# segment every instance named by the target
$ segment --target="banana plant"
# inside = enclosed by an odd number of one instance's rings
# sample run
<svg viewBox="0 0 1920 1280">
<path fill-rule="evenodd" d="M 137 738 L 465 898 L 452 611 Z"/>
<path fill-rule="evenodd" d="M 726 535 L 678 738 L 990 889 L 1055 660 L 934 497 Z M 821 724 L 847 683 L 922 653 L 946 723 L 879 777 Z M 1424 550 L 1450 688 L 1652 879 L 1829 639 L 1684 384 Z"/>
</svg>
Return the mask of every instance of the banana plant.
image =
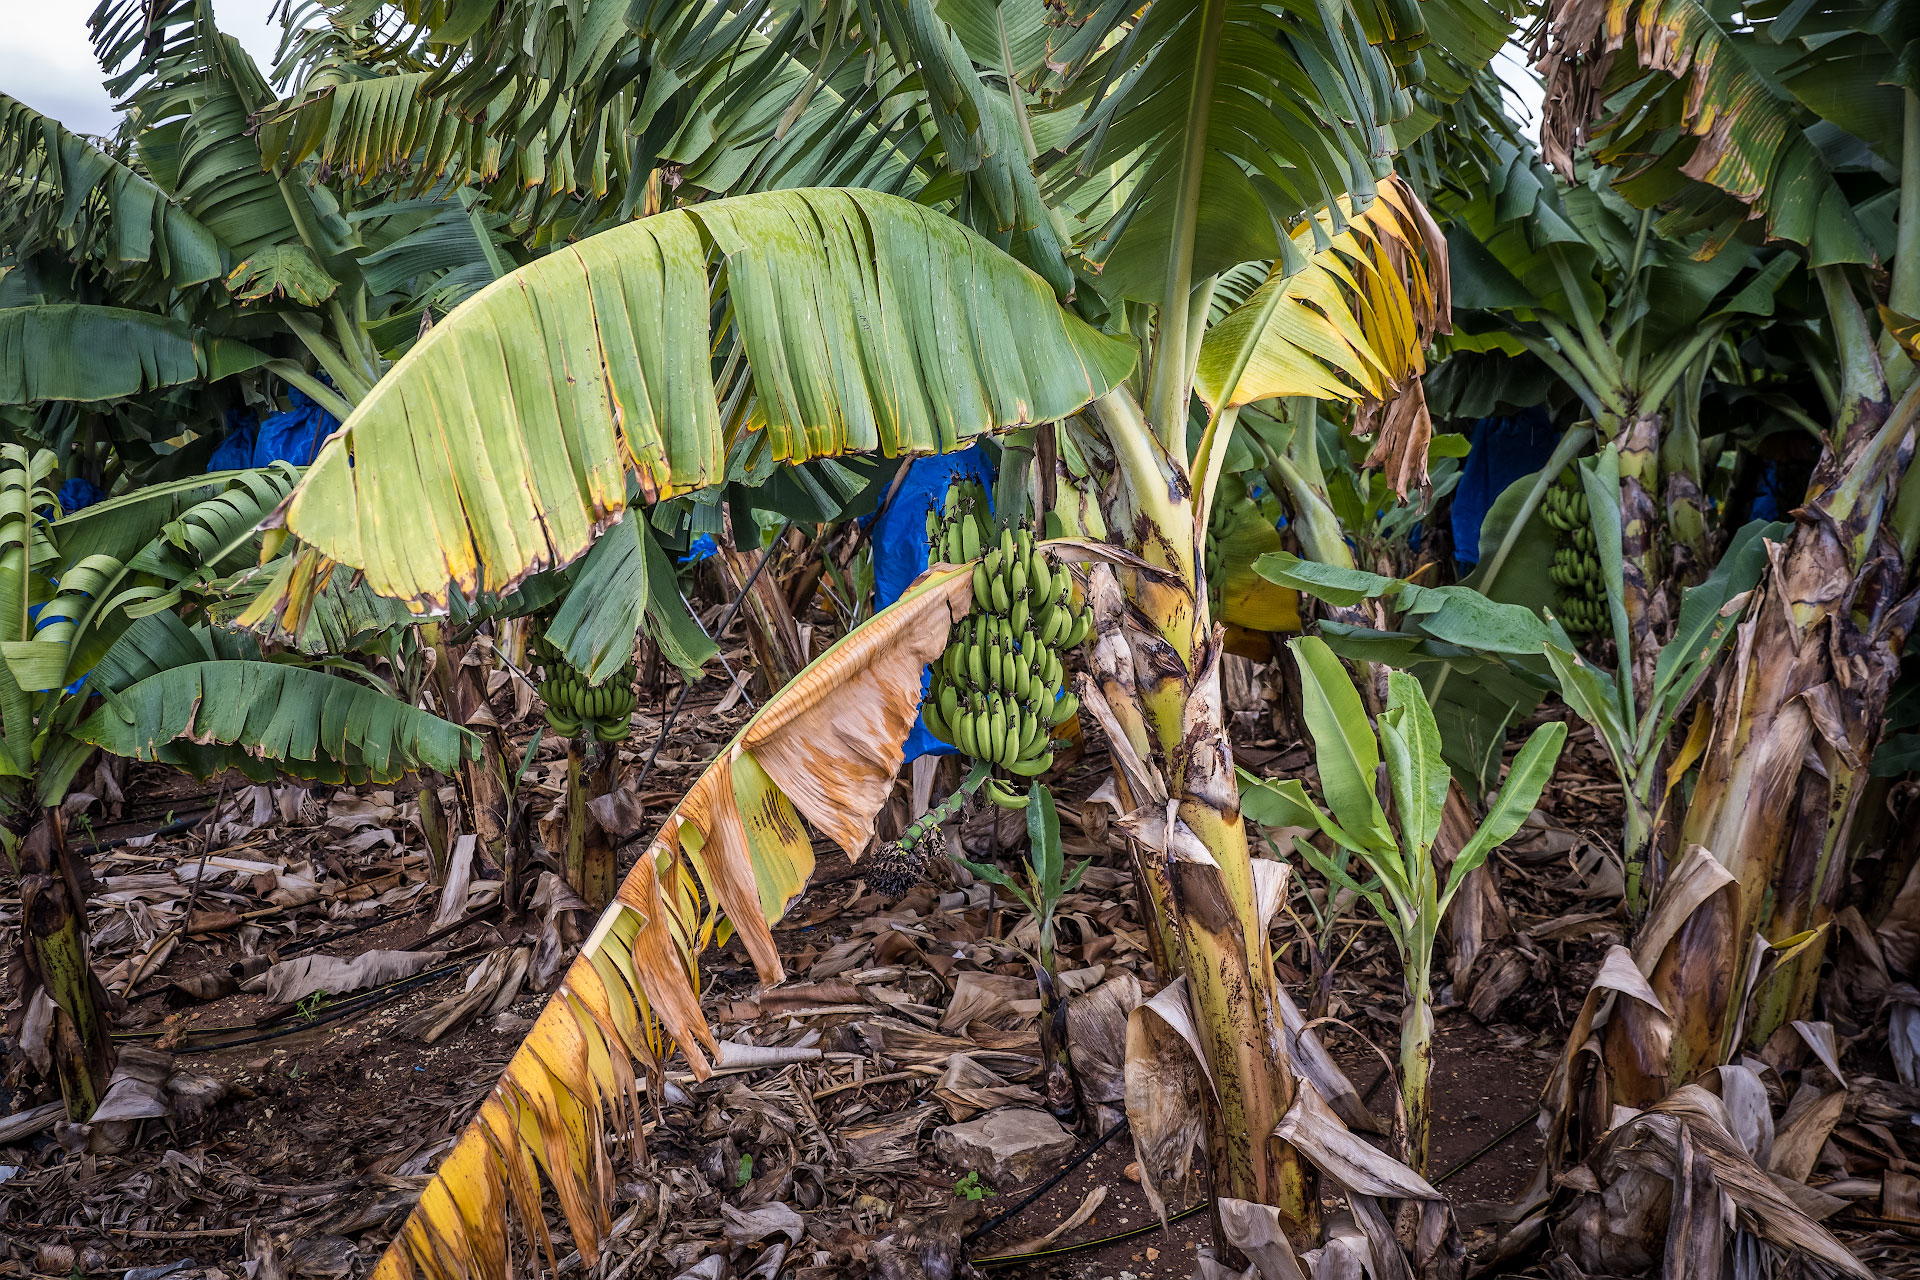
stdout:
<svg viewBox="0 0 1920 1280">
<path fill-rule="evenodd" d="M 1301 676 L 1305 723 L 1313 740 L 1323 805 L 1297 779 L 1266 781 L 1242 772 L 1243 803 L 1248 815 L 1265 826 L 1298 828 L 1324 835 L 1340 850 L 1330 856 L 1308 840 L 1295 839 L 1294 849 L 1333 885 L 1367 900 L 1386 927 L 1400 955 L 1408 995 L 1401 1022 L 1400 1068 L 1412 1167 L 1423 1174 L 1427 1169 L 1431 1120 L 1430 1079 L 1433 1031 L 1431 983 L 1435 941 L 1452 899 L 1467 876 L 1520 829 L 1550 778 L 1565 740 L 1566 724 L 1552 721 L 1534 730 L 1515 758 L 1484 821 L 1458 850 L 1443 879 L 1432 855 L 1450 782 L 1433 713 L 1417 680 L 1406 672 L 1389 670 L 1387 705 L 1371 726 L 1358 694 L 1333 650 L 1317 636 L 1290 641 Z M 1384 758 L 1392 818 L 1380 802 L 1375 774 Z M 1373 875 L 1363 883 L 1349 867 L 1353 857 Z"/>
<path fill-rule="evenodd" d="M 1740 530 L 1706 582 L 1684 594 L 1671 642 L 1657 652 L 1650 701 L 1643 702 L 1628 668 L 1607 669 L 1583 656 L 1556 618 L 1540 618 L 1525 607 L 1488 600 L 1472 585 L 1426 588 L 1397 579 L 1319 565 L 1282 554 L 1262 562 L 1261 572 L 1306 594 L 1344 604 L 1364 597 L 1391 601 L 1398 620 L 1393 628 L 1324 627 L 1329 641 L 1342 656 L 1394 663 L 1422 673 L 1438 706 L 1442 688 L 1457 688 L 1460 680 L 1487 680 L 1486 669 L 1534 691 L 1528 707 L 1544 692 L 1557 693 L 1598 735 L 1619 778 L 1626 801 L 1620 845 L 1628 914 L 1638 920 L 1665 869 L 1655 839 L 1673 785 L 1697 759 L 1705 740 L 1706 720 L 1676 757 L 1668 747 L 1732 639 L 1739 612 L 1764 571 L 1767 541 L 1784 535 L 1787 525 L 1754 522 Z M 1624 559 L 1615 446 L 1576 464 L 1588 503 L 1597 559 L 1608 591 L 1608 625 L 1618 645 L 1629 626 L 1617 591 Z M 1456 770 L 1477 770 L 1483 762 L 1475 740 L 1444 742 L 1476 730 L 1497 743 L 1505 736 L 1464 719 L 1440 721 L 1443 744 Z"/>
<path fill-rule="evenodd" d="M 1812 368 L 1829 418 L 1818 425 L 1823 453 L 1790 533 L 1773 547 L 1740 622 L 1737 641 L 1716 672 L 1697 777 L 1677 829 L 1692 875 L 1671 875 L 1654 896 L 1647 919 L 1664 925 L 1635 939 L 1634 960 L 1656 999 L 1577 1023 L 1555 1094 L 1560 1118 L 1549 1152 L 1556 1161 L 1589 1150 L 1614 1106 L 1645 1107 L 1809 1010 L 1839 888 L 1849 873 L 1850 832 L 1916 603 L 1907 588 L 1920 531 L 1920 504 L 1906 445 L 1919 412 L 1909 319 L 1920 304 L 1920 97 L 1899 69 L 1915 32 L 1912 7 L 1761 3 L 1732 20 L 1696 0 L 1667 5 L 1615 0 L 1596 6 L 1565 1 L 1551 7 L 1538 45 L 1549 81 L 1548 156 L 1567 173 L 1580 143 L 1601 160 L 1632 153 L 1635 162 L 1607 176 L 1615 191 L 1657 213 L 1660 225 L 1725 241 L 1752 217 L 1806 260 L 1818 288 L 1823 357 Z M 1828 157 L 1868 152 L 1876 163 L 1840 184 Z M 1877 258 L 1889 268 L 1883 285 L 1859 269 Z"/>
<path fill-rule="evenodd" d="M 1591 431 L 1602 444 L 1617 444 L 1626 553 L 1622 583 L 1632 642 L 1630 662 L 1645 702 L 1655 656 L 1670 634 L 1678 588 L 1697 584 L 1712 566 L 1718 550 L 1705 519 L 1704 479 L 1697 438 L 1674 425 L 1692 420 L 1676 410 L 1689 373 L 1711 358 L 1726 335 L 1763 322 L 1775 312 L 1775 295 L 1799 262 L 1790 252 L 1757 253 L 1743 244 L 1656 231 L 1653 211 L 1635 209 L 1609 186 L 1605 170 L 1582 171 L 1583 182 L 1565 187 L 1526 148 L 1512 147 L 1512 163 L 1470 198 L 1451 194 L 1437 201 L 1457 266 L 1462 345 L 1486 344 L 1528 354 L 1545 365 L 1586 411 L 1570 430 Z M 1513 574 L 1501 598 L 1518 598 Z M 1520 581 L 1517 592 L 1537 591 L 1540 584 Z M 1490 591 L 1498 573 L 1481 575 Z M 1551 537 L 1538 522 L 1531 533 Z"/>
<path fill-rule="evenodd" d="M 1060 987 L 1055 956 L 1055 918 L 1061 898 L 1077 888 L 1092 862 L 1084 860 L 1070 871 L 1066 869 L 1057 813 L 1050 788 L 1038 781 L 1029 787 L 1026 809 L 1029 841 L 1024 884 L 994 865 L 976 862 L 955 854 L 953 859 L 980 879 L 1010 892 L 1036 921 L 1037 938 L 1032 959 L 1041 1001 L 1041 1035 L 1047 1104 L 1058 1115 L 1071 1115 L 1075 1106 L 1075 1089 L 1067 1042 L 1067 1003 Z"/>
<path fill-rule="evenodd" d="M 1218 699 L 1219 653 L 1200 558 L 1233 427 L 1243 406 L 1290 395 L 1392 403 L 1424 367 L 1423 346 L 1446 319 L 1442 242 L 1423 208 L 1389 172 L 1391 151 L 1420 128 L 1404 90 L 1411 79 L 1456 94 L 1504 42 L 1508 13 L 1475 0 L 1363 5 L 1364 17 L 1328 24 L 1320 7 L 1204 1 L 1092 12 L 1030 67 L 1060 89 L 1043 97 L 1001 59 L 987 70 L 925 0 L 897 0 L 860 15 L 860 37 L 890 52 L 858 64 L 885 76 L 911 56 L 921 74 L 888 84 L 919 129 L 914 152 L 940 173 L 912 201 L 861 186 L 858 175 L 689 203 L 557 247 L 479 292 L 419 340 L 359 404 L 276 517 L 291 565 L 252 617 L 295 621 L 320 572 L 341 565 L 381 593 L 434 608 L 454 593 L 501 592 L 582 554 L 628 505 L 628 476 L 648 503 L 729 482 L 740 456 L 786 465 L 848 452 L 926 453 L 994 433 L 1078 416 L 1102 484 L 1103 524 L 1133 559 L 1092 570 L 1094 696 L 1160 802 L 1163 858 L 1144 858 L 1139 890 L 1186 977 L 1216 1093 L 1206 1123 L 1221 1194 L 1273 1206 L 1300 1248 L 1319 1236 L 1313 1164 L 1274 1132 L 1298 1100 Z M 617 898 L 566 987 L 520 1056 L 383 1262 L 387 1274 L 497 1274 L 506 1205 L 530 1233 L 541 1231 L 529 1155 L 558 1195 L 584 1259 L 599 1236 L 597 1137 L 576 1142 L 617 1097 L 647 1008 L 703 1071 L 705 1035 L 690 980 L 705 917 L 670 917 L 658 895 L 695 873 L 768 982 L 782 975 L 768 928 L 805 879 L 796 857 L 751 852 L 735 820 L 763 821 L 770 786 L 853 853 L 864 847 L 873 809 L 868 779 L 891 777 L 926 667 L 971 588 L 971 566 L 934 568 L 919 594 L 874 617 L 784 691 L 674 816 Z M 464 6 L 445 43 L 477 54 L 443 76 L 481 86 L 480 66 L 521 68 L 554 47 L 531 33 L 588 13 L 505 0 Z M 933 637 L 862 673 L 863 689 L 885 676 L 889 719 L 834 747 L 825 718 L 862 709 L 821 674 L 879 646 L 911 617 Z M 1209 324 L 1214 277 L 1249 260 L 1271 264 L 1243 304 Z M 1025 130 L 1063 155 L 1042 205 Z M 560 68 L 563 92 L 596 75 L 597 54 Z M 776 725 L 787 714 L 810 718 L 805 749 Z M 684 11 L 662 4 L 655 29 L 671 29 Z M 421 6 L 428 27 L 451 24 L 450 11 Z M 783 112 L 798 100 L 766 85 Z M 1204 425 L 1188 436 L 1196 394 Z"/>
<path fill-rule="evenodd" d="M 54 455 L 0 445 L 0 842 L 19 867 L 26 910 L 25 969 L 55 1003 L 57 1072 L 70 1117 L 83 1121 L 98 1103 L 113 1058 L 101 996 L 88 963 L 81 876 L 70 873 L 57 811 L 78 772 L 97 751 L 167 763 L 206 777 L 232 768 L 257 781 L 287 775 L 335 783 L 390 781 L 413 769 L 451 770 L 471 748 L 467 732 L 397 699 L 376 680 L 351 678 L 337 662 L 325 666 L 266 652 L 253 636 L 208 621 L 229 577 L 252 566 L 260 542 L 254 528 L 294 487 L 292 468 L 222 474 L 138 490 L 60 520 L 52 520 Z"/>
</svg>

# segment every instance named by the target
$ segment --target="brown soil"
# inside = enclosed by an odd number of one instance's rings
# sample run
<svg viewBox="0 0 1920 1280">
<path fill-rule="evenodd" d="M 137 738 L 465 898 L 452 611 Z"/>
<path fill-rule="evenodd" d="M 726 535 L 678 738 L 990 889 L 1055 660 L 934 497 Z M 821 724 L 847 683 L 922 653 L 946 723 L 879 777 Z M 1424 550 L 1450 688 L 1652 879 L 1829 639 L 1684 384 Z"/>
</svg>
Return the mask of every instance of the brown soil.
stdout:
<svg viewBox="0 0 1920 1280">
<path fill-rule="evenodd" d="M 275 1239 L 293 1275 L 339 1280 L 363 1274 L 514 1050 L 544 998 L 523 993 L 501 1017 L 476 1021 L 432 1047 L 394 1033 L 409 1016 L 458 991 L 471 958 L 346 1018 L 308 1025 L 295 1013 L 253 1033 L 254 1041 L 203 1053 L 187 1045 L 177 1063 L 226 1083 L 227 1099 L 200 1121 L 150 1124 L 124 1155 L 68 1153 L 53 1132 L 0 1152 L 0 1276 L 41 1276 L 50 1261 L 83 1276 L 192 1259 L 196 1269 L 236 1280 L 263 1237 Z M 1541 1143 L 1531 1120 L 1570 1016 L 1607 938 L 1603 924 L 1524 945 L 1534 975 L 1485 1026 L 1457 1004 L 1441 1008 L 1435 1056 L 1432 1174 L 1457 1207 L 1470 1249 L 1493 1239 L 1493 1207 L 1518 1195 L 1535 1176 Z M 1194 1247 L 1212 1236 L 1204 1210 L 1158 1230 L 1144 1195 L 1126 1173 L 1134 1155 L 1123 1134 L 973 1248 L 982 1257 L 1047 1233 L 1102 1185 L 1108 1197 L 1090 1220 L 1052 1243 L 1049 1255 L 989 1271 L 998 1276 L 1159 1280 L 1192 1274 Z M 1378 1051 L 1395 1047 L 1400 980 L 1383 936 L 1361 922 L 1328 990 L 1327 1043 L 1377 1112 L 1392 1109 Z M 930 1156 L 936 1114 L 920 1133 L 920 1162 L 886 1172 L 884 1188 L 856 1169 L 827 1177 L 827 1200 L 795 1198 L 809 1222 L 851 1219 L 882 1235 L 889 1217 L 951 1206 L 957 1177 Z M 788 1072 L 694 1087 L 692 1108 L 650 1136 L 655 1174 L 696 1186 L 699 1215 L 717 1218 L 720 1201 L 692 1171 L 700 1163 L 772 1151 L 761 1139 L 708 1133 L 705 1118 L 730 1089 L 811 1085 Z M 851 937 L 850 926 L 887 903 L 859 891 L 844 855 L 823 848 L 813 883 L 776 933 L 796 975 Z M 1517 930 L 1604 908 L 1581 896 L 1579 851 L 1551 838 L 1525 837 L 1506 853 L 1505 890 Z M 237 994 L 188 1008 L 170 1024 L 161 994 L 135 1000 L 118 1025 L 152 1043 L 163 1033 L 249 1026 L 271 1012 L 262 997 Z M 701 727 L 685 745 L 678 736 L 647 785 L 650 817 L 656 819 L 745 711 L 720 718 L 690 709 L 681 724 Z M 98 840 L 152 829 L 169 815 L 211 805 L 214 791 L 143 773 L 119 822 L 93 833 Z M 313 921 L 271 941 L 296 945 L 335 931 L 317 950 L 343 956 L 406 946 L 428 933 L 430 912 L 411 911 L 348 934 Z M 826 1127 L 910 1111 L 927 1097 L 925 1077 L 836 1093 L 815 1108 Z M 1078 803 L 1105 774 L 1104 752 L 1095 733 L 1058 791 L 1070 824 L 1069 855 L 1106 857 L 1080 826 Z M 1018 925 L 1014 910 L 934 912 L 931 898 L 945 883 L 915 893 L 928 927 L 992 944 Z M 1617 812 L 1617 793 L 1575 772 L 1577 788 L 1551 801 L 1568 830 L 1607 832 Z M 240 950 L 232 935 L 189 939 L 143 991 L 232 964 Z M 749 1008 L 759 991 L 735 947 L 704 962 L 710 1008 Z M 1104 916 L 1071 926 L 1066 947 L 1076 963 L 1121 959 L 1104 926 L 1127 917 Z M 461 954 L 530 939 L 535 923 L 511 927 L 479 922 L 434 945 Z M 698 1259 L 700 1240 L 687 1240 L 627 1274 L 664 1280 Z M 1248 744 L 1247 762 L 1271 774 L 1299 767 L 1301 753 L 1267 741 Z M 975 1225 L 1022 1198 L 1023 1187 L 1002 1187 L 973 1210 Z M 843 1018 L 822 1020 L 823 1045 L 850 1047 Z M 0 1116 L 37 1100 L 0 1085 Z M 1291 980 L 1310 964 L 1298 944 L 1280 957 Z M 159 844 L 115 868 L 122 875 L 162 857 Z M 174 842 L 176 858 L 200 852 L 192 834 Z M 807 1280 L 845 1273 L 838 1265 L 806 1267 Z M 1197 1185 L 1174 1211 L 1203 1200 Z M 1021 973 L 1016 953 L 997 972 Z M 313 833 L 283 830 L 296 843 Z"/>
</svg>

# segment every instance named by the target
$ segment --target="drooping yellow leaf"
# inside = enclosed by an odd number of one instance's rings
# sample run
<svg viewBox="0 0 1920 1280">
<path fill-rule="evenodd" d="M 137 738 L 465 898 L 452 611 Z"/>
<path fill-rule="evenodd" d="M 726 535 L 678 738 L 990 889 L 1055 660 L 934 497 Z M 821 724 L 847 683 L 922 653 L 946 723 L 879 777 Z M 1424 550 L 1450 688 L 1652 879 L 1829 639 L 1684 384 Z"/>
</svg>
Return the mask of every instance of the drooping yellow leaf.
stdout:
<svg viewBox="0 0 1920 1280">
<path fill-rule="evenodd" d="M 804 887 L 815 858 L 801 816 L 857 857 L 902 762 L 902 745 L 918 711 L 921 669 L 943 650 L 951 623 L 971 606 L 970 566 L 930 571 L 902 599 L 829 649 L 766 705 L 706 770 L 662 824 L 503 1074 L 379 1264 L 376 1280 L 506 1280 L 515 1233 L 553 1257 L 540 1212 L 543 1192 L 550 1189 L 583 1260 L 592 1265 L 606 1231 L 616 1148 L 636 1142 L 640 1089 L 633 1063 L 654 1074 L 671 1038 L 683 1050 L 694 1075 L 705 1078 L 717 1046 L 698 1005 L 697 950 L 713 921 L 699 914 L 701 897 L 723 911 L 767 983 L 782 980 L 770 927 Z"/>
<path fill-rule="evenodd" d="M 1307 264 L 1290 273 L 1277 261 L 1266 281 L 1206 334 L 1196 372 L 1196 390 L 1215 411 L 1273 397 L 1302 396 L 1346 402 L 1387 401 L 1425 367 L 1425 348 L 1434 333 L 1450 330 L 1450 290 L 1445 239 L 1409 187 L 1397 177 L 1381 185 L 1379 197 L 1363 212 L 1348 211 L 1349 226 L 1323 250 L 1315 251 L 1314 225 L 1304 224 L 1292 236 Z M 1332 221 L 1322 214 L 1319 231 L 1328 237 Z"/>
</svg>

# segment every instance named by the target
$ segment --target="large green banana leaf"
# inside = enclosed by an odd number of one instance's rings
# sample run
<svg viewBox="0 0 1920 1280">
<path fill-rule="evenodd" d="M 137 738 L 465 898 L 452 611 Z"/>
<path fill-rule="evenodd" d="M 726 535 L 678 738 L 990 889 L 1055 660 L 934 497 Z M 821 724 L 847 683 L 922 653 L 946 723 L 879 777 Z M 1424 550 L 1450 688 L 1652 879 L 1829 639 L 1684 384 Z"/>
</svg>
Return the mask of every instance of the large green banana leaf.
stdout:
<svg viewBox="0 0 1920 1280">
<path fill-rule="evenodd" d="M 269 248 L 311 243 L 334 273 L 352 264 L 345 256 L 353 235 L 326 189 L 267 173 L 251 116 L 271 103 L 274 96 L 243 46 L 215 26 L 210 0 L 102 0 L 90 18 L 96 55 L 111 75 L 109 90 L 125 97 L 139 114 L 138 154 L 155 183 L 242 260 Z"/>
<path fill-rule="evenodd" d="M 453 772 L 463 758 L 477 758 L 478 745 L 467 731 L 369 686 L 327 671 L 264 658 L 255 642 L 241 634 L 191 627 L 164 611 L 134 621 L 96 667 L 89 684 L 100 691 L 105 703 L 74 730 L 76 737 L 114 754 L 175 765 L 205 778 L 230 767 L 263 782 L 280 774 L 337 784 L 392 781 L 411 769 Z"/>
<path fill-rule="evenodd" d="M 302 89 L 262 116 L 261 141 L 282 173 L 311 158 L 323 169 L 369 182 L 405 172 L 417 192 L 443 178 L 485 187 L 494 208 L 510 210 L 518 224 L 541 230 L 562 221 L 575 230 L 629 220 L 673 195 L 649 179 L 670 165 L 676 188 L 717 194 L 817 184 L 917 191 L 914 170 L 924 146 L 898 74 L 881 90 L 871 43 L 857 30 L 800 6 L 773 23 L 761 5 L 730 9 L 706 0 L 602 0 L 562 6 L 513 0 L 470 0 L 453 9 L 432 2 L 403 4 L 431 52 L 391 47 L 392 66 L 369 67 L 366 48 L 332 28 L 316 28 L 297 38 L 293 58 L 312 68 Z"/>
<path fill-rule="evenodd" d="M 800 189 L 736 197 L 657 215 L 554 252 L 492 284 L 437 326 L 397 363 L 320 453 L 285 510 L 285 525 L 323 558 L 359 569 L 377 593 L 440 604 L 449 590 L 505 592 L 533 572 L 571 562 L 626 505 L 629 470 L 649 501 L 726 480 L 730 447 L 744 432 L 764 431 L 773 459 L 791 462 L 849 452 L 926 453 L 949 450 L 984 432 L 1064 417 L 1117 384 L 1131 370 L 1135 351 L 1062 310 L 1041 278 L 954 221 L 901 198 L 857 190 Z M 708 355 L 724 337 L 732 354 L 717 376 Z"/>
<path fill-rule="evenodd" d="M 0 238 L 19 259 L 52 245 L 110 274 L 132 277 L 140 286 L 182 288 L 218 278 L 226 268 L 218 237 L 145 176 L 104 149 L 10 97 L 0 94 L 0 172 L 8 179 L 0 200 Z"/>
<path fill-rule="evenodd" d="M 71 303 L 0 309 L 0 404 L 21 405 L 53 400 L 102 401 L 133 395 L 156 388 L 219 379 L 263 365 L 268 355 L 241 341 L 207 335 L 186 322 L 162 315 L 125 308 Z"/>
<path fill-rule="evenodd" d="M 1333 208 L 1346 195 L 1363 209 L 1391 167 L 1389 157 L 1433 122 L 1418 118 L 1403 83 L 1425 78 L 1428 89 L 1449 96 L 1461 92 L 1508 38 L 1507 4 L 1470 0 L 1334 5 L 1315 0 L 1187 0 L 1139 6 L 1111 3 L 1089 6 L 1054 39 L 1051 60 L 1065 68 L 1072 87 L 1062 107 L 1078 116 L 1061 148 L 1071 157 L 1077 188 L 1113 193 L 1083 240 L 1083 254 L 1101 273 L 1101 293 L 1153 301 L 1159 297 L 1182 190 L 1195 179 L 1200 183 L 1191 275 L 1198 280 L 1244 261 L 1282 259 L 1288 272 L 1301 265 L 1284 230 L 1310 211 Z M 1204 132 L 1204 149 L 1193 149 L 1195 125 Z M 1203 157 L 1198 175 L 1188 173 L 1192 157 Z"/>
</svg>

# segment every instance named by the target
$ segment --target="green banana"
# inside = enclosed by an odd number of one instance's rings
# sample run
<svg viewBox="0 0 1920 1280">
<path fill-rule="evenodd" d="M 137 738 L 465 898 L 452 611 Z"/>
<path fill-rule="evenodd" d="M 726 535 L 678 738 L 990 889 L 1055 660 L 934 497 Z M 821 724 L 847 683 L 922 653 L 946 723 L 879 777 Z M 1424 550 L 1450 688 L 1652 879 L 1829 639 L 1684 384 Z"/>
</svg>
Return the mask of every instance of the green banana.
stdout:
<svg viewBox="0 0 1920 1280">
<path fill-rule="evenodd" d="M 1091 620 L 1090 611 L 1083 610 L 1075 617 L 1064 643 L 1064 647 L 1073 648 L 1081 644 L 1085 639 L 1091 628 Z"/>
<path fill-rule="evenodd" d="M 1028 568 L 1029 588 L 1035 601 L 1042 604 L 1050 600 L 1053 586 L 1051 573 L 1045 556 L 1037 553 L 1032 558 Z"/>
<path fill-rule="evenodd" d="M 953 737 L 952 723 L 942 712 L 940 698 L 930 697 L 923 700 L 921 707 L 921 717 L 929 732 L 943 741 L 951 741 Z"/>
<path fill-rule="evenodd" d="M 1010 772 L 1023 776 L 1036 776 L 1046 771 L 1052 764 L 1051 753 L 1027 759 L 1015 760 L 1006 766 Z"/>
<path fill-rule="evenodd" d="M 954 723 L 955 735 L 953 743 L 962 753 L 970 757 L 977 757 L 977 713 L 967 710 Z"/>
</svg>

